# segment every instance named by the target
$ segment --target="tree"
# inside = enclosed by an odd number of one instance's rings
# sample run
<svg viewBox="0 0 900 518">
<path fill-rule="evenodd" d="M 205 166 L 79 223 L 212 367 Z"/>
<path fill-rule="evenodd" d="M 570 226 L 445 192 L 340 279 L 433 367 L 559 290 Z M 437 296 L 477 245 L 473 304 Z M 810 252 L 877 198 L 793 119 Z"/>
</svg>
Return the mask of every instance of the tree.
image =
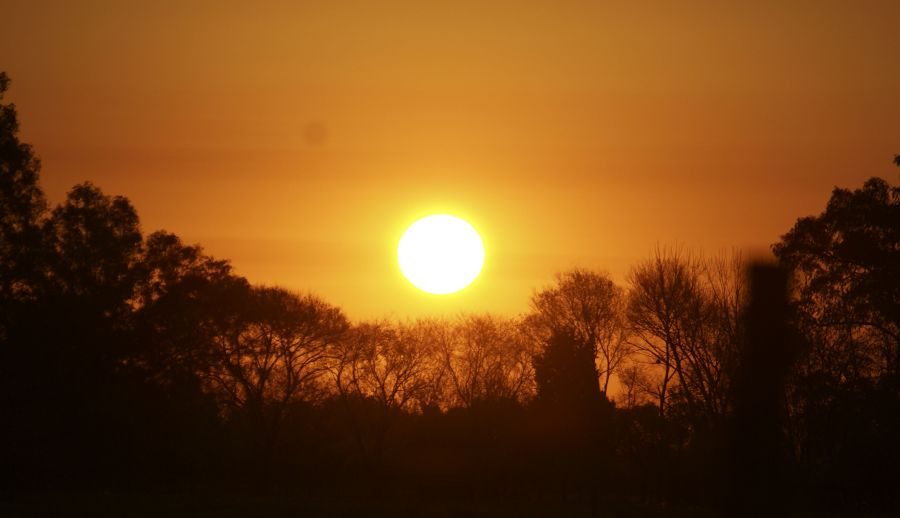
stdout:
<svg viewBox="0 0 900 518">
<path fill-rule="evenodd" d="M 831 351 L 843 350 L 841 365 L 854 371 L 847 373 L 865 377 L 886 374 L 900 377 L 900 188 L 878 178 L 871 178 L 859 189 L 853 191 L 835 188 L 824 212 L 819 215 L 801 218 L 773 249 L 780 262 L 794 272 L 797 285 L 797 308 L 803 326 L 819 335 L 820 343 L 831 342 Z"/>
<path fill-rule="evenodd" d="M 661 414 L 666 415 L 671 396 L 676 395 L 685 405 L 694 421 L 723 416 L 727 411 L 729 391 L 729 372 L 736 360 L 740 330 L 739 324 L 743 303 L 743 263 L 739 255 L 724 256 L 705 261 L 683 254 L 680 250 L 657 248 L 650 259 L 637 265 L 628 276 L 631 287 L 628 306 L 629 320 L 636 337 L 635 348 L 658 366 L 657 405 Z"/>
<path fill-rule="evenodd" d="M 540 352 L 534 358 L 536 393 L 533 409 L 534 427 L 540 440 L 534 453 L 549 479 L 560 484 L 562 492 L 574 491 L 593 498 L 599 484 L 608 476 L 610 463 L 608 458 L 612 452 L 612 419 L 613 405 L 600 390 L 592 348 L 568 329 L 553 330 Z"/>
<path fill-rule="evenodd" d="M 233 274 L 231 267 L 227 260 L 219 260 L 204 254 L 201 247 L 184 245 L 178 236 L 164 231 L 157 231 L 147 237 L 141 262 L 144 273 L 139 290 L 139 303 L 141 307 L 146 307 L 188 285 L 192 287 L 203 283 L 224 279 Z"/>
<path fill-rule="evenodd" d="M 633 408 L 642 405 L 650 404 L 652 407 L 654 398 L 658 398 L 658 395 L 648 371 L 647 366 L 638 361 L 633 361 L 623 367 L 619 375 L 621 384 L 620 392 L 616 400 L 617 405 L 627 409 Z"/>
<path fill-rule="evenodd" d="M 47 204 L 38 183 L 40 164 L 31 147 L 18 139 L 19 124 L 15 105 L 2 102 L 11 82 L 6 73 L 0 71 L 0 418 L 5 424 L 0 432 L 0 445 L 5 460 L 0 479 L 6 482 L 35 475 L 41 470 L 27 450 L 43 432 L 34 403 L 44 395 L 35 390 L 41 384 L 35 379 L 49 364 L 34 353 L 32 330 L 46 324 L 44 320 L 53 317 L 37 309 L 36 302 L 40 295 L 45 257 L 41 231 L 42 220 L 46 217 Z"/>
<path fill-rule="evenodd" d="M 137 290 L 135 339 L 140 341 L 137 365 L 145 371 L 147 377 L 162 385 L 199 384 L 201 373 L 207 372 L 217 350 L 217 338 L 234 323 L 246 308 L 251 285 L 244 278 L 234 275 L 227 261 L 217 260 L 204 254 L 199 246 L 185 246 L 176 235 L 160 231 L 148 236 L 140 263 L 142 274 Z"/>
<path fill-rule="evenodd" d="M 232 319 L 227 319 L 215 338 L 216 343 L 209 370 L 202 374 L 207 387 L 218 397 L 227 416 L 234 422 L 245 426 L 267 459 L 277 441 L 286 410 L 291 404 L 317 398 L 321 390 L 320 376 L 327 371 L 327 358 L 348 327 L 347 319 L 339 309 L 312 295 L 299 295 L 280 288 L 253 287 L 246 294 L 246 298 Z"/>
<path fill-rule="evenodd" d="M 435 401 L 434 393 L 441 388 L 443 374 L 436 359 L 434 340 L 440 340 L 446 327 L 436 321 L 420 321 L 409 324 L 397 324 L 387 321 L 357 323 L 347 334 L 336 349 L 331 369 L 334 381 L 354 439 L 364 464 L 374 463 L 377 468 L 382 464 L 389 433 L 397 419 L 404 413 L 412 413 Z"/>
<path fill-rule="evenodd" d="M 422 396 L 427 389 L 431 349 L 422 340 L 421 323 L 410 325 L 393 325 L 389 322 L 361 323 L 354 327 L 340 349 L 336 375 L 336 380 L 341 391 L 376 400 L 380 405 L 392 412 L 403 410 L 416 411 Z"/>
<path fill-rule="evenodd" d="M 144 461 L 149 442 L 142 433 L 157 400 L 133 367 L 137 349 L 133 333 L 135 293 L 141 276 L 142 237 L 136 212 L 126 198 L 106 196 L 90 183 L 73 187 L 65 201 L 40 221 L 41 238 L 28 253 L 38 255 L 28 297 L 20 298 L 14 325 L 8 327 L 10 339 L 3 349 L 4 380 L 11 387 L 9 404 L 19 420 L 19 439 L 45 453 L 50 462 L 32 459 L 34 465 L 64 478 L 78 467 L 86 478 L 112 473 L 113 466 Z"/>
<path fill-rule="evenodd" d="M 606 395 L 610 380 L 630 352 L 624 319 L 625 299 L 624 292 L 607 275 L 582 269 L 574 269 L 557 275 L 555 285 L 536 293 L 531 300 L 532 313 L 528 318 L 528 324 L 537 331 L 538 341 L 544 341 L 554 334 L 572 336 L 587 348 L 595 361 L 601 390 Z"/>
<path fill-rule="evenodd" d="M 0 325 L 0 338 L 2 340 L 6 317 L 10 316 L 8 304 L 14 299 L 32 298 L 36 282 L 40 281 L 42 261 L 40 225 L 46 214 L 47 207 L 44 195 L 38 184 L 40 164 L 30 145 L 20 142 L 18 136 L 19 126 L 15 105 L 0 103 L 0 311 L 3 315 Z M 0 102 L 8 89 L 10 80 L 6 73 L 0 72 Z"/>
<path fill-rule="evenodd" d="M 597 371 L 594 365 L 591 347 L 566 330 L 553 331 L 542 352 L 534 358 L 534 365 L 537 394 L 536 398 L 539 402 L 580 414 L 591 413 L 606 398 L 596 382 Z"/>
<path fill-rule="evenodd" d="M 121 196 L 109 197 L 91 183 L 84 183 L 75 186 L 69 193 L 65 203 L 55 208 L 43 228 L 51 254 L 50 281 L 53 290 L 63 297 L 80 300 L 79 304 L 89 304 L 93 309 L 109 318 L 121 317 L 129 312 L 142 273 L 139 265 L 142 249 L 142 236 L 136 211 L 127 199 Z"/>
<path fill-rule="evenodd" d="M 535 453 L 549 475 L 563 485 L 563 491 L 573 490 L 586 495 L 594 495 L 598 484 L 607 479 L 609 463 L 602 463 L 612 452 L 612 418 L 613 406 L 606 395 L 609 380 L 626 354 L 626 336 L 622 318 L 623 292 L 605 275 L 583 270 L 573 270 L 557 276 L 557 285 L 532 296 L 533 313 L 526 319 L 526 329 L 534 333 L 542 343 L 533 359 L 536 393 L 533 406 L 537 420 L 536 428 L 543 444 Z"/>
<path fill-rule="evenodd" d="M 848 501 L 880 502 L 888 506 L 898 482 L 896 476 L 886 476 L 900 460 L 900 450 L 895 439 L 900 432 L 900 345 L 900 188 L 873 177 L 857 190 L 835 188 L 822 214 L 800 218 L 772 249 L 779 261 L 793 272 L 794 287 L 792 296 L 793 324 L 800 332 L 803 347 L 788 382 L 789 429 L 796 459 L 819 498 L 835 500 L 835 492 Z"/>
<path fill-rule="evenodd" d="M 658 409 L 661 415 L 667 415 L 670 390 L 679 370 L 683 368 L 682 349 L 688 340 L 696 339 L 699 334 L 698 326 L 705 317 L 700 288 L 697 264 L 688 258 L 684 258 L 679 250 L 657 248 L 650 259 L 634 267 L 629 275 L 630 290 L 628 306 L 629 321 L 637 338 L 636 348 L 651 359 L 661 369 L 657 392 Z"/>
<path fill-rule="evenodd" d="M 520 402 L 525 401 L 533 395 L 533 383 L 532 348 L 515 321 L 487 315 L 462 317 L 453 327 L 451 340 L 439 342 L 440 350 L 449 381 L 453 403 L 466 407 L 482 402 L 509 400 Z"/>
</svg>

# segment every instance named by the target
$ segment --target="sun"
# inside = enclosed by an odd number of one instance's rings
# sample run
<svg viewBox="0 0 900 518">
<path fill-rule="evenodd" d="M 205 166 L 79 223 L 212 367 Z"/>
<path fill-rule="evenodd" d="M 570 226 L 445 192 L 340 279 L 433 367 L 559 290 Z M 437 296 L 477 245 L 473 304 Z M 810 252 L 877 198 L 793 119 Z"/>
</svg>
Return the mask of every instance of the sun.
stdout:
<svg viewBox="0 0 900 518">
<path fill-rule="evenodd" d="M 400 268 L 405 277 L 414 285 L 423 291 L 434 294 L 449 294 L 463 289 L 476 279 L 482 270 L 485 254 L 482 241 L 478 233 L 467 221 L 451 215 L 439 214 L 429 216 L 416 221 L 405 231 L 399 242 L 397 253 Z"/>
</svg>

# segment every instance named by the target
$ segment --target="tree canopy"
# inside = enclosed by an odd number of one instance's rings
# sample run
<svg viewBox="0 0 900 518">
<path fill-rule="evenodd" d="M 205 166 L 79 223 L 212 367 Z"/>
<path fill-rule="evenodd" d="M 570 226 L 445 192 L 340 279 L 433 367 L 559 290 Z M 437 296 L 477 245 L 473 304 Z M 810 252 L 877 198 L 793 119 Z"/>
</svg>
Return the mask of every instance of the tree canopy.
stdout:
<svg viewBox="0 0 900 518">
<path fill-rule="evenodd" d="M 341 496 L 375 491 L 500 493 L 531 503 L 546 495 L 567 505 L 572 501 L 591 502 L 638 501 L 656 505 L 713 505 L 722 483 L 722 449 L 731 428 L 740 427 L 752 444 L 759 415 L 769 414 L 769 443 L 781 447 L 802 507 L 896 510 L 900 441 L 900 187 L 874 177 L 857 190 L 835 189 L 822 214 L 800 218 L 773 248 L 780 263 L 777 297 L 746 291 L 747 262 L 736 252 L 707 258 L 678 247 L 659 246 L 633 267 L 622 287 L 604 272 L 581 268 L 560 272 L 554 283 L 535 292 L 524 315 L 465 314 L 449 319 L 351 321 L 343 311 L 317 295 L 251 283 L 222 260 L 166 231 L 143 232 L 137 210 L 126 197 L 110 195 L 89 182 L 78 184 L 51 210 L 39 185 L 40 163 L 30 146 L 19 141 L 15 106 L 0 103 L 0 486 L 4 491 L 157 488 L 194 490 L 198 487 L 330 490 Z M 796 278 L 789 310 L 783 288 L 786 269 Z M 759 441 L 743 455 L 752 466 L 767 447 Z M 0 73 L 0 102 L 10 84 Z M 784 351 L 796 336 L 800 351 Z"/>
<path fill-rule="evenodd" d="M 877 364 L 867 367 L 900 375 L 900 186 L 893 186 L 881 178 L 871 178 L 858 190 L 836 188 L 821 215 L 801 218 L 773 249 L 779 260 L 797 273 L 798 309 L 806 322 L 829 334 L 845 334 L 849 340 L 874 346 Z"/>
</svg>

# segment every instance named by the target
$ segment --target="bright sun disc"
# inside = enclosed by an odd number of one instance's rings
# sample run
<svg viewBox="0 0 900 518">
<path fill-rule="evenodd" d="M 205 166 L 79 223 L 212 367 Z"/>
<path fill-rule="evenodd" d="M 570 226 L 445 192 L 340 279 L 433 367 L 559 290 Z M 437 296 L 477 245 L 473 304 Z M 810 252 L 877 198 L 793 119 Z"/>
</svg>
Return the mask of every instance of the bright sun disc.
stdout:
<svg viewBox="0 0 900 518">
<path fill-rule="evenodd" d="M 446 294 L 458 291 L 466 287 L 478 276 L 482 269 L 485 255 L 482 241 L 476 230 L 467 222 L 457 217 L 441 214 L 426 217 L 415 222 L 406 230 L 400 240 L 397 253 L 401 271 L 410 282 L 423 291 L 434 294 Z"/>
</svg>

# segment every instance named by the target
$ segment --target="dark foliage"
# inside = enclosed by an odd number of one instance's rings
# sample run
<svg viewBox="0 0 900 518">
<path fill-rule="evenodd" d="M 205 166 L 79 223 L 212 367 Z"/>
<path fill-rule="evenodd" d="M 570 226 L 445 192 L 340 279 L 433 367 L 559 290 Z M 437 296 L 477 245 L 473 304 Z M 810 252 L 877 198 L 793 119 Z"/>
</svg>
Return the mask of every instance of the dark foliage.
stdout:
<svg viewBox="0 0 900 518">
<path fill-rule="evenodd" d="M 900 462 L 900 448 L 896 439 L 900 434 L 900 261 L 900 188 L 874 177 L 857 190 L 835 189 L 822 215 L 801 218 L 773 249 L 780 262 L 795 273 L 794 321 L 805 347 L 789 383 L 790 429 L 800 477 L 816 500 L 835 506 L 872 505 L 876 502 L 898 505 L 895 489 L 898 477 L 888 475 Z"/>
<path fill-rule="evenodd" d="M 900 440 L 900 188 L 872 178 L 859 190 L 836 189 L 821 216 L 801 218 L 774 248 L 782 269 L 794 276 L 794 294 L 786 300 L 783 283 L 752 282 L 746 298 L 739 269 L 661 249 L 633 271 L 627 293 L 605 275 L 580 269 L 558 276 L 558 285 L 535 294 L 532 314 L 520 320 L 472 315 L 452 321 L 350 323 L 340 309 L 312 295 L 250 284 L 222 261 L 164 231 L 144 235 L 136 211 L 125 197 L 107 195 L 89 182 L 74 186 L 63 203 L 49 211 L 38 182 L 39 162 L 29 146 L 19 141 L 15 107 L 0 105 L 0 496 L 71 490 L 258 494 L 287 493 L 318 504 L 329 499 L 364 503 L 380 496 L 412 512 L 444 499 L 512 502 L 526 514 L 549 508 L 560 514 L 618 515 L 623 506 L 694 506 L 772 514 L 781 509 L 900 510 Z M 615 405 L 606 396 L 612 378 L 629 394 Z M 0 97 L 10 82 L 0 73 Z"/>
</svg>

